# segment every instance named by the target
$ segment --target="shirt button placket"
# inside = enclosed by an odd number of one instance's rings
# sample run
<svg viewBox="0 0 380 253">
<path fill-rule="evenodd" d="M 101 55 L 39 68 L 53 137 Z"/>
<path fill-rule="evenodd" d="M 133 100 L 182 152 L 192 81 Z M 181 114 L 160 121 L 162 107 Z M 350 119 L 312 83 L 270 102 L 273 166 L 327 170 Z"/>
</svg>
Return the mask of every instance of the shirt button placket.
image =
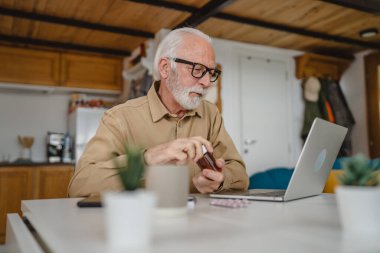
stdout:
<svg viewBox="0 0 380 253">
<path fill-rule="evenodd" d="M 181 138 L 182 136 L 182 130 L 181 132 L 182 128 L 181 130 L 182 126 L 182 122 L 183 121 L 179 120 L 176 125 L 177 138 Z"/>
</svg>

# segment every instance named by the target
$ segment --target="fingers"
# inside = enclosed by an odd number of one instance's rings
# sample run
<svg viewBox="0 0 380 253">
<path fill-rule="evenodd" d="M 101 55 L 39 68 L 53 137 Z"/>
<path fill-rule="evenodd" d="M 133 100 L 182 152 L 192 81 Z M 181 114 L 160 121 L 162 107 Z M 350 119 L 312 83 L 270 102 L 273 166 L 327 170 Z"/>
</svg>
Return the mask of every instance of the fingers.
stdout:
<svg viewBox="0 0 380 253">
<path fill-rule="evenodd" d="M 218 182 L 223 182 L 224 178 L 224 174 L 223 173 L 208 169 L 204 169 L 203 171 L 202 169 L 202 175 L 206 178 L 213 181 Z"/>
<path fill-rule="evenodd" d="M 196 137 L 192 137 L 184 139 L 178 139 L 177 142 L 181 142 L 183 146 L 184 146 L 183 151 L 187 153 L 188 157 L 187 156 L 188 160 L 192 160 L 195 162 L 199 160 L 199 159 L 203 157 L 202 146 L 202 145 L 209 146 L 209 148 L 205 148 L 210 152 L 212 152 L 212 146 L 210 142 L 203 138 L 199 136 Z M 211 151 L 208 150 L 210 149 Z"/>
<path fill-rule="evenodd" d="M 188 156 L 186 152 L 182 150 L 187 147 L 180 145 L 179 146 L 179 142 L 177 143 L 169 142 L 152 147 L 146 150 L 144 154 L 144 159 L 147 165 L 156 165 L 165 164 L 176 163 L 180 161 L 186 161 Z"/>
<path fill-rule="evenodd" d="M 190 139 L 177 139 L 171 143 L 167 150 L 166 150 L 168 154 L 174 158 L 179 161 L 186 160 L 192 160 L 196 159 L 199 155 L 197 152 L 196 144 L 197 145 L 199 144 L 195 141 Z"/>
<path fill-rule="evenodd" d="M 198 136 L 194 136 L 196 137 L 190 137 L 189 139 L 195 140 L 199 145 L 199 149 L 201 150 L 201 146 L 202 144 L 205 145 L 206 148 L 208 152 L 213 153 L 213 148 L 211 143 L 207 140 L 202 137 Z"/>
<path fill-rule="evenodd" d="M 198 136 L 183 139 L 179 139 L 150 148 L 144 153 L 144 158 L 147 164 L 150 165 L 163 164 L 172 163 L 180 165 L 185 164 L 189 160 L 198 161 L 203 155 L 202 148 L 202 144 L 206 146 L 206 149 L 210 152 L 214 151 L 213 150 L 211 143 L 202 137 Z"/>
<path fill-rule="evenodd" d="M 195 162 L 199 160 L 203 155 L 202 148 L 202 144 L 206 146 L 207 150 L 212 153 L 213 149 L 211 143 L 202 137 L 198 136 L 194 137 L 192 137 L 184 139 L 178 139 L 171 142 L 171 146 L 170 148 L 173 152 L 173 156 L 175 157 L 177 161 L 176 162 L 180 161 L 181 163 L 184 159 L 188 160 L 192 160 Z M 186 154 L 186 158 L 181 155 L 180 153 L 184 153 Z"/>
<path fill-rule="evenodd" d="M 215 161 L 217 166 L 220 170 L 221 171 L 225 170 L 224 169 L 225 163 L 224 159 L 220 158 L 221 159 L 216 159 Z"/>
<path fill-rule="evenodd" d="M 218 189 L 223 182 L 224 180 L 224 174 L 220 172 L 218 172 L 211 170 L 205 169 L 194 176 L 192 180 L 194 185 L 198 190 L 199 192 L 204 193 L 209 193 L 213 192 Z"/>
</svg>

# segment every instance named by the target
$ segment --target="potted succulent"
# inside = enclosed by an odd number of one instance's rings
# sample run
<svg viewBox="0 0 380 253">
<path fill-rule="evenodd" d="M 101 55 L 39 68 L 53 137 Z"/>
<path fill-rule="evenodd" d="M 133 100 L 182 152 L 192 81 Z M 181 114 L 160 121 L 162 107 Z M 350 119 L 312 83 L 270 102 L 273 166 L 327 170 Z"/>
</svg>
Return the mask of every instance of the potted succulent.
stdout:
<svg viewBox="0 0 380 253">
<path fill-rule="evenodd" d="M 132 147 L 126 146 L 126 162 L 124 166 L 117 165 L 117 172 L 120 177 L 121 182 L 126 192 L 127 191 L 134 191 L 140 188 L 142 178 L 145 170 L 145 166 L 143 157 L 143 153 L 141 149 L 136 147 Z"/>
<path fill-rule="evenodd" d="M 130 147 L 126 147 L 126 162 L 123 166 L 118 166 L 117 171 L 124 189 L 122 192 L 106 192 L 102 194 L 102 197 L 105 208 L 106 226 L 106 234 L 111 251 L 130 250 L 142 248 L 148 246 L 151 239 L 152 229 L 152 220 L 154 208 L 157 199 L 153 193 L 140 189 L 141 181 L 145 168 L 143 157 L 143 153 L 141 149 Z"/>
<path fill-rule="evenodd" d="M 357 155 L 351 158 L 347 158 L 342 162 L 343 174 L 338 178 L 341 184 L 341 185 L 336 188 L 337 200 L 341 223 L 343 228 L 344 232 L 351 234 L 366 236 L 380 236 L 380 220 L 378 217 L 380 213 L 380 202 L 379 173 L 379 163 L 370 161 L 361 155 Z"/>
</svg>

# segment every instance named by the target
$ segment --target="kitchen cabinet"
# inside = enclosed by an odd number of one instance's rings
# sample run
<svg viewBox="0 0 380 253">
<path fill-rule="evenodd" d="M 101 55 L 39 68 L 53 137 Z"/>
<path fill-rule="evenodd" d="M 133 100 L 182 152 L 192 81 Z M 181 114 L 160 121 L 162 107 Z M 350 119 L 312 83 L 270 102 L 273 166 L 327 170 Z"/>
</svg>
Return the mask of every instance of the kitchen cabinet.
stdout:
<svg viewBox="0 0 380 253">
<path fill-rule="evenodd" d="M 74 165 L 44 165 L 12 166 L 0 166 L 0 244 L 3 244 L 5 240 L 6 222 L 6 214 L 18 212 L 21 216 L 21 200 L 33 199 L 62 198 L 66 197 L 67 189 L 68 185 L 73 173 Z"/>
<path fill-rule="evenodd" d="M 295 57 L 296 65 L 296 77 L 299 79 L 306 79 L 311 76 L 320 78 L 329 77 L 336 81 L 339 81 L 344 72 L 349 66 L 351 64 L 351 60 L 323 55 L 314 54 L 310 53 L 307 53 L 300 56 Z"/>
<path fill-rule="evenodd" d="M 100 57 L 83 55 L 69 54 L 63 54 L 61 63 L 62 82 L 62 86 L 71 87 L 92 88 L 110 90 L 121 90 L 121 81 L 122 83 L 121 75 L 122 67 L 121 60 L 117 58 Z"/>
<path fill-rule="evenodd" d="M 60 198 L 65 198 L 67 195 L 67 188 L 73 173 L 73 166 L 47 166 L 39 168 L 35 171 L 35 175 L 34 182 L 35 182 L 34 199 L 39 199 Z"/>
<path fill-rule="evenodd" d="M 38 85 L 69 88 L 74 91 L 78 88 L 113 91 L 121 91 L 122 79 L 122 58 L 118 57 L 111 57 L 48 51 L 0 46 L 0 82 L 7 83 L 24 84 Z"/>
<path fill-rule="evenodd" d="M 0 82 L 7 82 L 27 84 L 37 84 L 51 86 L 59 85 L 59 80 L 60 76 L 59 69 L 59 62 L 60 58 L 58 53 L 48 51 L 34 50 L 29 49 L 15 48 L 0 46 Z"/>
<path fill-rule="evenodd" d="M 9 167 L 5 168 L 0 168 L 0 244 L 4 243 L 5 239 L 6 219 L 6 213 L 13 213 L 18 212 L 21 216 L 21 212 L 20 208 L 21 204 L 21 200 L 28 199 L 32 199 L 33 193 L 33 181 L 32 183 L 33 175 L 33 171 L 28 167 L 17 167 L 17 169 Z"/>
</svg>

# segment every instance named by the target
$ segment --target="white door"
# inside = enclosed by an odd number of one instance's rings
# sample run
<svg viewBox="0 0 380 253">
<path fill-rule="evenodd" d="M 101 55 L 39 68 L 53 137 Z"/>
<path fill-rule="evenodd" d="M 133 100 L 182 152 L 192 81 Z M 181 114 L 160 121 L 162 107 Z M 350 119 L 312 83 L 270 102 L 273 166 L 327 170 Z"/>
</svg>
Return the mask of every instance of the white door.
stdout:
<svg viewBox="0 0 380 253">
<path fill-rule="evenodd" d="M 248 174 L 251 175 L 256 172 L 265 170 L 274 167 L 285 166 L 290 166 L 291 157 L 289 124 L 291 124 L 289 109 L 288 89 L 286 63 L 282 61 L 243 56 L 240 56 L 240 63 L 241 97 L 242 99 L 241 104 L 242 134 L 241 138 L 242 142 L 243 160 L 245 161 Z"/>
</svg>

